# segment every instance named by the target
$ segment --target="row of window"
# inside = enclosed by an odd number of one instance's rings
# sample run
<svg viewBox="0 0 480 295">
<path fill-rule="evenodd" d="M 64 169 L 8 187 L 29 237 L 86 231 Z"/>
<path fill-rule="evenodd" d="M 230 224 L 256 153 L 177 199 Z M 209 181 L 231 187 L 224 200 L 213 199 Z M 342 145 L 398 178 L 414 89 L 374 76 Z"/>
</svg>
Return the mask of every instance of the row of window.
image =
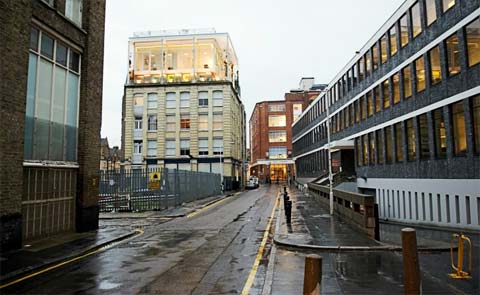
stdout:
<svg viewBox="0 0 480 295">
<path fill-rule="evenodd" d="M 480 153 L 480 96 L 475 96 L 466 101 L 462 101 L 449 105 L 447 111 L 443 108 L 439 108 L 432 111 L 393 125 L 362 136 L 355 139 L 357 166 L 390 164 L 396 162 L 400 163 L 406 161 L 427 160 L 433 158 L 447 158 L 447 146 L 448 142 L 453 142 L 453 155 L 458 156 L 466 155 L 468 146 L 467 129 L 467 115 L 471 118 L 473 140 L 474 144 L 474 151 L 476 154 Z M 470 104 L 470 114 L 465 111 L 465 102 Z M 445 115 L 450 115 L 450 126 L 446 125 Z M 430 151 L 430 142 L 433 142 L 434 150 Z M 430 134 L 429 130 L 433 130 L 433 139 Z"/>
<path fill-rule="evenodd" d="M 166 95 L 165 103 L 166 108 L 176 108 L 178 104 L 182 108 L 186 108 L 190 107 L 191 102 L 190 97 L 191 97 L 190 92 L 185 91 L 179 93 L 179 99 L 177 103 L 177 93 L 173 92 L 167 92 Z M 220 89 L 212 92 L 212 105 L 215 107 L 219 107 L 223 106 L 223 93 Z M 200 108 L 204 107 L 208 107 L 209 103 L 209 98 L 208 91 L 198 91 L 198 105 Z M 156 109 L 158 105 L 158 94 L 153 92 L 147 94 L 147 108 L 151 108 Z M 144 106 L 144 94 L 134 94 L 134 106 Z"/>
<path fill-rule="evenodd" d="M 198 115 L 198 131 L 209 131 L 209 118 L 208 114 L 202 114 L 202 113 Z M 212 130 L 223 130 L 223 113 L 214 113 L 212 117 Z M 166 114 L 166 132 L 174 132 L 178 129 L 177 126 L 176 115 L 172 115 Z M 191 127 L 191 121 L 190 114 L 180 114 L 180 131 L 189 130 Z M 147 122 L 147 131 L 157 131 L 158 129 L 157 115 L 148 115 Z M 134 130 L 143 130 L 143 119 L 139 118 L 135 118 L 134 125 Z"/>
<path fill-rule="evenodd" d="M 75 23 L 80 26 L 82 26 L 82 18 L 83 4 L 83 0 L 65 0 L 65 16 L 71 20 Z M 54 0 L 41 0 L 51 6 L 54 6 Z"/>
<path fill-rule="evenodd" d="M 271 112 L 284 112 L 286 111 L 286 107 L 285 104 L 272 104 L 268 105 L 268 111 Z"/>
<path fill-rule="evenodd" d="M 169 157 L 173 156 L 177 156 L 176 152 L 177 144 L 175 139 L 166 139 L 165 144 L 165 156 Z M 207 138 L 198 138 L 198 156 L 209 156 L 209 144 Z M 223 155 L 223 138 L 219 137 L 215 137 L 212 141 L 212 155 Z M 157 147 L 157 140 L 147 140 L 147 157 L 156 157 L 158 152 Z M 190 155 L 190 139 L 180 139 L 180 156 L 186 156 Z M 142 154 L 143 150 L 143 141 L 134 141 L 134 154 Z"/>
<path fill-rule="evenodd" d="M 287 140 L 287 135 L 285 130 L 278 130 L 274 131 L 269 131 L 269 143 L 279 143 L 286 142 Z"/>
</svg>

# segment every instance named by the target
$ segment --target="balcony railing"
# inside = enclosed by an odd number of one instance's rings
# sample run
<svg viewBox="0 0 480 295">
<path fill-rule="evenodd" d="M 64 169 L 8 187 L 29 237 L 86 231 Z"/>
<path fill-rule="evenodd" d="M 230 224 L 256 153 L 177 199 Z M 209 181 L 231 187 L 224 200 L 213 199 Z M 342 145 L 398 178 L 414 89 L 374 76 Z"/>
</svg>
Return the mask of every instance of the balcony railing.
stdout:
<svg viewBox="0 0 480 295">
<path fill-rule="evenodd" d="M 142 154 L 133 154 L 132 159 L 132 164 L 142 164 L 143 160 L 143 158 Z"/>
</svg>

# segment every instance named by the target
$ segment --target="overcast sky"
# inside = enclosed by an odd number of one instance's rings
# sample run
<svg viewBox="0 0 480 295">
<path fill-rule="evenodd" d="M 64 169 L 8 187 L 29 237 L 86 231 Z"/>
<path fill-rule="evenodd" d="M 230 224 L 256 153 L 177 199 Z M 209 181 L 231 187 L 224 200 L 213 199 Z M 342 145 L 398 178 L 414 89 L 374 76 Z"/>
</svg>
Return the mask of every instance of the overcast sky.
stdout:
<svg viewBox="0 0 480 295">
<path fill-rule="evenodd" d="M 301 77 L 315 77 L 317 83 L 328 83 L 393 13 L 404 0 L 216 0 L 189 0 L 171 1 L 149 0 L 107 0 L 106 17 L 103 101 L 102 137 L 108 137 L 110 146 L 121 144 L 121 103 L 123 88 L 127 73 L 128 53 L 128 39 L 135 31 L 142 31 L 168 29 L 215 28 L 217 32 L 229 32 L 239 60 L 240 80 L 242 91 L 242 100 L 245 105 L 248 121 L 256 101 L 283 99 L 284 93 L 297 87 Z"/>
</svg>

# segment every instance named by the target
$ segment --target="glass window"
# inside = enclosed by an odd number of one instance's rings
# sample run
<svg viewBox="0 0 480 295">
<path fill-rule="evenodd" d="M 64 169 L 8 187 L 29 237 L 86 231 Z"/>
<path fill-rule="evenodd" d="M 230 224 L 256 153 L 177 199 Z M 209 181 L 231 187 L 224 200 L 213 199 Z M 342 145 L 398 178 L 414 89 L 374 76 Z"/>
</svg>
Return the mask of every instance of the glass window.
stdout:
<svg viewBox="0 0 480 295">
<path fill-rule="evenodd" d="M 369 117 L 373 115 L 374 113 L 374 109 L 372 96 L 372 92 L 370 90 L 366 95 L 367 104 L 368 114 Z"/>
<path fill-rule="evenodd" d="M 365 120 L 367 116 L 366 111 L 367 113 L 366 98 L 367 97 L 363 96 L 360 98 L 360 102 L 361 118 L 363 120 Z"/>
<path fill-rule="evenodd" d="M 176 131 L 176 120 L 175 115 L 167 115 L 166 118 L 166 131 L 173 132 L 171 131 Z"/>
<path fill-rule="evenodd" d="M 454 75 L 460 72 L 461 70 L 460 61 L 460 57 L 459 40 L 457 34 L 455 34 L 451 36 L 446 40 L 447 56 L 448 71 L 449 75 Z"/>
<path fill-rule="evenodd" d="M 429 138 L 428 131 L 428 123 L 427 114 L 423 114 L 419 116 L 418 117 L 419 133 L 420 155 L 420 159 L 424 160 L 430 158 Z"/>
<path fill-rule="evenodd" d="M 402 16 L 400 20 L 400 30 L 401 46 L 404 47 L 408 44 L 409 40 L 408 32 L 409 30 L 408 19 L 406 14 Z"/>
<path fill-rule="evenodd" d="M 270 147 L 269 150 L 269 159 L 286 159 L 287 157 L 287 148 L 285 147 Z"/>
<path fill-rule="evenodd" d="M 142 130 L 143 128 L 143 121 L 144 120 L 140 119 L 135 118 L 134 125 L 134 129 L 137 130 Z"/>
<path fill-rule="evenodd" d="M 166 92 L 166 108 L 175 108 L 176 106 L 176 93 L 172 92 L 168 92 L 167 94 Z"/>
<path fill-rule="evenodd" d="M 214 113 L 213 116 L 213 124 L 212 126 L 213 130 L 222 130 L 223 128 L 223 114 L 221 113 Z"/>
<path fill-rule="evenodd" d="M 362 81 L 364 79 L 365 71 L 365 63 L 363 55 L 358 62 L 359 66 L 359 81 Z"/>
<path fill-rule="evenodd" d="M 362 138 L 360 137 L 359 137 L 355 139 L 356 151 L 357 166 L 363 166 L 363 161 L 362 146 L 362 141 L 361 143 Z"/>
<path fill-rule="evenodd" d="M 183 130 L 190 129 L 190 115 L 188 114 L 181 114 L 180 117 L 180 128 Z"/>
<path fill-rule="evenodd" d="M 421 15 L 419 2 L 417 2 L 412 6 L 411 10 L 412 26 L 413 37 L 415 38 L 422 32 L 421 19 Z"/>
<path fill-rule="evenodd" d="M 430 60 L 431 74 L 432 84 L 436 84 L 442 80 L 441 68 L 440 57 L 440 51 L 439 46 L 437 46 L 430 50 L 429 55 Z"/>
<path fill-rule="evenodd" d="M 389 83 L 389 79 L 386 79 L 386 80 L 382 82 L 383 98 L 383 108 L 386 109 L 390 107 L 390 98 Z"/>
<path fill-rule="evenodd" d="M 451 108 L 453 125 L 453 135 L 454 149 L 455 155 L 462 155 L 466 154 L 467 150 L 467 146 L 465 118 L 464 110 L 463 101 L 462 101 L 452 104 Z"/>
<path fill-rule="evenodd" d="M 198 124 L 199 130 L 208 130 L 208 114 L 199 114 L 198 120 L 199 120 Z"/>
<path fill-rule="evenodd" d="M 403 79 L 403 85 L 404 93 L 404 97 L 407 98 L 411 97 L 412 93 L 412 88 L 411 83 L 412 85 L 411 75 L 410 66 L 406 66 L 406 67 L 402 69 Z"/>
<path fill-rule="evenodd" d="M 190 107 L 190 92 L 181 92 L 180 95 L 180 107 L 182 108 L 186 108 Z"/>
<path fill-rule="evenodd" d="M 426 12 L 427 26 L 431 25 L 437 18 L 435 0 L 426 0 Z"/>
<path fill-rule="evenodd" d="M 477 154 L 480 153 L 480 95 L 479 95 L 472 98 L 472 111 L 474 139 L 475 147 L 475 151 Z"/>
<path fill-rule="evenodd" d="M 442 4 L 443 12 L 445 12 L 455 5 L 455 0 L 442 0 Z"/>
<path fill-rule="evenodd" d="M 361 105 L 359 100 L 358 100 L 354 102 L 355 121 L 356 122 L 358 123 L 360 120 L 361 111 L 360 110 Z"/>
<path fill-rule="evenodd" d="M 372 64 L 371 66 L 371 60 L 370 51 L 367 51 L 366 55 L 365 53 L 366 67 L 366 76 L 369 76 L 370 74 L 371 68 Z"/>
<path fill-rule="evenodd" d="M 473 66 L 480 63 L 480 18 L 478 18 L 468 25 L 466 27 L 467 51 L 468 49 L 468 65 Z"/>
<path fill-rule="evenodd" d="M 214 155 L 223 155 L 223 138 L 214 138 L 213 141 L 213 149 Z"/>
<path fill-rule="evenodd" d="M 188 139 L 180 139 L 180 155 L 190 155 L 190 140 Z"/>
<path fill-rule="evenodd" d="M 413 119 L 409 119 L 406 121 L 406 125 L 407 131 L 406 129 L 407 143 L 407 160 L 410 161 L 414 161 L 416 158 L 416 142 L 414 124 L 414 119 L 412 118 Z"/>
<path fill-rule="evenodd" d="M 157 141 L 155 140 L 148 140 L 147 143 L 147 156 L 157 156 Z"/>
<path fill-rule="evenodd" d="M 391 56 L 395 55 L 396 54 L 398 49 L 397 46 L 397 38 L 396 27 L 394 26 L 389 30 L 389 34 L 390 50 Z"/>
<path fill-rule="evenodd" d="M 214 107 L 218 107 L 223 106 L 223 91 L 219 90 L 221 91 L 213 91 L 213 105 Z"/>
<path fill-rule="evenodd" d="M 137 154 L 142 154 L 143 148 L 143 142 L 141 141 L 134 141 L 134 152 L 132 153 Z"/>
<path fill-rule="evenodd" d="M 377 145 L 376 143 L 377 151 L 377 156 L 378 164 L 382 164 L 384 163 L 383 146 L 384 146 L 382 129 L 376 131 L 376 139 Z"/>
<path fill-rule="evenodd" d="M 134 106 L 143 106 L 144 98 L 142 94 L 135 94 L 134 97 Z"/>
<path fill-rule="evenodd" d="M 67 47 L 59 42 L 56 42 L 56 57 L 55 59 L 57 63 L 62 65 L 66 67 L 67 65 L 67 54 L 68 50 Z"/>
<path fill-rule="evenodd" d="M 287 141 L 287 138 L 286 131 L 282 130 L 284 131 L 269 131 L 269 141 L 270 143 L 285 142 Z"/>
<path fill-rule="evenodd" d="M 446 156 L 446 151 L 447 147 L 446 140 L 446 133 L 444 117 L 442 108 L 440 108 L 433 111 L 434 126 L 435 136 L 435 153 L 438 158 L 445 158 Z"/>
<path fill-rule="evenodd" d="M 157 93 L 148 93 L 147 98 L 148 109 L 149 108 L 157 108 Z"/>
<path fill-rule="evenodd" d="M 176 146 L 175 139 L 166 139 L 166 148 L 165 152 L 166 156 L 175 156 L 176 154 Z"/>
<path fill-rule="evenodd" d="M 285 104 L 273 104 L 268 106 L 268 111 L 271 112 L 285 112 Z"/>
<path fill-rule="evenodd" d="M 395 133 L 395 137 L 396 157 L 396 162 L 402 162 L 403 160 L 403 144 L 402 127 L 402 123 L 398 123 L 394 125 Z"/>
<path fill-rule="evenodd" d="M 392 135 L 391 126 L 389 126 L 385 128 L 385 143 L 386 159 L 386 163 L 389 164 L 393 162 L 393 148 Z"/>
<path fill-rule="evenodd" d="M 374 70 L 376 70 L 378 69 L 379 61 L 379 44 L 377 43 L 376 42 L 372 49 L 373 59 L 373 66 Z"/>
<path fill-rule="evenodd" d="M 381 60 L 382 64 L 386 62 L 388 58 L 387 49 L 387 42 L 386 35 L 383 35 L 380 41 L 380 42 Z"/>
<path fill-rule="evenodd" d="M 80 55 L 74 51 L 70 49 L 69 51 L 70 55 L 69 60 L 69 69 L 78 73 L 80 68 Z"/>
<path fill-rule="evenodd" d="M 370 165 L 375 165 L 375 160 L 376 150 L 374 134 L 373 132 L 368 135 L 369 141 L 369 154 L 370 158 L 369 161 Z"/>
<path fill-rule="evenodd" d="M 268 126 L 271 127 L 285 127 L 286 125 L 286 116 L 284 115 L 269 115 L 268 122 Z"/>
<path fill-rule="evenodd" d="M 198 101 L 199 107 L 207 107 L 208 105 L 208 92 L 206 91 L 199 91 L 198 94 Z"/>
<path fill-rule="evenodd" d="M 374 89 L 375 101 L 375 112 L 380 112 L 382 107 L 381 108 L 382 102 L 380 94 L 380 86 L 376 86 Z"/>
<path fill-rule="evenodd" d="M 198 144 L 199 151 L 199 155 L 208 155 L 209 151 L 208 150 L 208 139 L 202 138 L 203 139 L 199 139 Z"/>
<path fill-rule="evenodd" d="M 362 136 L 363 148 L 363 163 L 364 165 L 368 165 L 368 134 L 364 134 L 366 135 Z"/>
<path fill-rule="evenodd" d="M 30 41 L 30 49 L 35 50 L 33 51 L 38 51 L 38 46 L 39 34 L 39 30 L 33 27 L 31 28 Z"/>
<path fill-rule="evenodd" d="M 54 44 L 54 40 L 50 37 L 44 33 L 42 31 L 41 46 L 41 54 L 51 59 L 53 59 Z"/>
<path fill-rule="evenodd" d="M 393 75 L 392 79 L 393 85 L 392 83 L 393 93 L 393 103 L 396 104 L 400 102 L 400 85 L 399 87 L 400 78 L 399 73 L 397 73 Z"/>
<path fill-rule="evenodd" d="M 422 56 L 415 61 L 416 73 L 416 91 L 419 92 L 424 91 L 426 86 L 425 79 L 425 73 L 424 60 L 423 56 Z"/>
<path fill-rule="evenodd" d="M 148 118 L 148 131 L 156 131 L 157 129 L 157 116 L 155 115 L 149 115 Z"/>
<path fill-rule="evenodd" d="M 82 13 L 83 5 L 82 0 L 66 0 L 65 5 L 65 16 L 72 20 L 75 23 L 80 26 L 82 25 Z"/>
<path fill-rule="evenodd" d="M 303 105 L 300 103 L 296 104 L 293 104 L 292 109 L 293 107 L 293 121 L 295 121 L 300 117 L 302 113 Z"/>
</svg>

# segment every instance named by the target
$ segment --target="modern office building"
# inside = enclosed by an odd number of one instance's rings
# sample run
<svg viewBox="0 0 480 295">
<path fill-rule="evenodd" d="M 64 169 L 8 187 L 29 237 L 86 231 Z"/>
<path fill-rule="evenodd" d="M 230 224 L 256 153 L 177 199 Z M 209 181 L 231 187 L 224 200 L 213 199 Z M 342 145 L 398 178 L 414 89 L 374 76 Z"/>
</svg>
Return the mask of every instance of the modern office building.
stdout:
<svg viewBox="0 0 480 295">
<path fill-rule="evenodd" d="M 355 158 L 356 183 L 359 191 L 375 195 L 381 218 L 403 222 L 480 230 L 480 0 L 406 0 L 378 31 L 335 76 L 325 92 L 316 99 L 293 125 L 293 148 L 298 176 L 306 179 L 320 177 L 328 170 L 328 146 L 336 157 L 331 165 L 337 166 L 337 172 L 348 170 L 339 168 L 348 167 Z M 331 127 L 331 142 L 327 142 L 327 122 Z"/>
<path fill-rule="evenodd" d="M 245 110 L 240 98 L 238 62 L 230 37 L 227 33 L 217 33 L 212 29 L 148 32 L 137 33 L 129 40 L 129 74 L 125 87 L 123 102 L 122 137 L 122 148 L 128 169 L 155 167 L 220 173 L 225 180 L 225 186 L 228 190 L 238 188 L 244 181 L 244 161 L 246 157 L 245 118 Z"/>
<path fill-rule="evenodd" d="M 293 121 L 299 117 L 304 109 L 320 94 L 320 90 L 312 90 L 314 83 L 313 78 L 302 78 L 300 82 L 300 88 L 285 94 L 285 100 L 268 101 L 258 102 L 255 107 L 249 122 L 250 138 L 250 147 L 251 159 L 249 167 L 249 175 L 257 176 L 261 182 L 266 183 L 280 181 L 287 181 L 291 179 L 295 176 L 295 169 L 294 162 L 292 158 L 292 131 L 291 126 Z"/>
<path fill-rule="evenodd" d="M 13 1 L 1 1 L 0 24 L 0 51 L 2 57 L 0 63 L 0 162 L 0 239 L 2 251 L 21 247 L 22 243 L 64 232 L 93 230 L 98 228 L 98 177 L 102 95 L 105 0 L 17 0 Z"/>
</svg>

